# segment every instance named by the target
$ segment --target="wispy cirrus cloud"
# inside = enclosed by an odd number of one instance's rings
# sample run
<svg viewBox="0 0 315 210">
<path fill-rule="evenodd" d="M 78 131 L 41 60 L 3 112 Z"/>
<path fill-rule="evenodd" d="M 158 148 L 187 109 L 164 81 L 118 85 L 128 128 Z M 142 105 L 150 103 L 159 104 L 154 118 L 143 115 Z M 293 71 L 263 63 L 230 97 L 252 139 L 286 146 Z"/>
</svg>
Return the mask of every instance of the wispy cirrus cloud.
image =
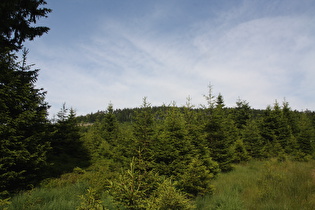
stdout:
<svg viewBox="0 0 315 210">
<path fill-rule="evenodd" d="M 315 37 L 315 15 L 299 12 L 287 13 L 288 9 L 276 2 L 263 7 L 256 1 L 239 1 L 232 6 L 219 4 L 216 10 L 210 7 L 203 7 L 187 2 L 174 10 L 169 7 L 169 3 L 156 3 L 146 7 L 146 11 L 139 10 L 139 15 L 125 15 L 121 18 L 100 15 L 97 26 L 86 35 L 87 39 L 80 38 L 67 44 L 62 42 L 49 46 L 49 42 L 41 41 L 33 48 L 36 54 L 34 62 L 43 69 L 39 85 L 48 91 L 47 99 L 54 107 L 53 114 L 65 102 L 77 109 L 79 115 L 107 108 L 107 103 L 112 102 L 116 108 L 140 106 L 142 97 L 148 96 L 150 102 L 154 105 L 175 101 L 180 105 L 185 104 L 186 96 L 191 96 L 195 104 L 205 103 L 202 95 L 206 93 L 209 82 L 213 84 L 215 93 L 221 92 L 228 106 L 233 106 L 238 97 L 247 100 L 254 108 L 264 108 L 276 99 L 281 100 L 285 97 L 295 109 L 315 108 L 315 102 L 313 98 L 315 87 L 312 81 L 314 77 Z M 201 14 L 186 14 L 199 8 Z M 290 4 L 285 7 L 293 8 Z"/>
</svg>

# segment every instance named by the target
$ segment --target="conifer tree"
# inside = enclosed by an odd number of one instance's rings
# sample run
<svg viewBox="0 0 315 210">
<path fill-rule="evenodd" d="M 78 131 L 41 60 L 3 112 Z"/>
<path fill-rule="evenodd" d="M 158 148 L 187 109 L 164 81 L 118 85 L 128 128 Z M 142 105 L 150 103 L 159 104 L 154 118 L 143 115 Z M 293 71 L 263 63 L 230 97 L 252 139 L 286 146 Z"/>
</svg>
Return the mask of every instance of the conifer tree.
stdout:
<svg viewBox="0 0 315 210">
<path fill-rule="evenodd" d="M 247 161 L 251 158 L 250 157 L 248 153 L 242 140 L 240 139 L 238 139 L 234 144 L 233 153 L 234 159 L 233 157 L 233 162 L 235 163 L 239 163 L 243 161 Z"/>
<path fill-rule="evenodd" d="M 4 50 L 19 50 L 22 48 L 24 40 L 32 40 L 36 37 L 48 32 L 49 28 L 41 26 L 34 26 L 39 18 L 47 17 L 47 14 L 53 10 L 41 6 L 46 5 L 46 1 L 42 0 L 0 0 L 0 12 L 1 16 L 0 21 L 0 41 L 1 51 Z"/>
<path fill-rule="evenodd" d="M 34 183 L 39 177 L 39 171 L 46 165 L 46 153 L 49 148 L 47 136 L 47 113 L 48 105 L 44 100 L 45 92 L 41 89 L 34 88 L 37 80 L 38 70 L 31 70 L 32 65 L 26 65 L 26 59 L 27 51 L 24 51 L 22 63 L 16 63 L 16 56 L 10 53 L 0 53 L 0 67 L 1 71 L 0 78 L 0 157 L 0 191 L 12 191 L 20 189 Z"/>
<path fill-rule="evenodd" d="M 209 148 L 208 148 L 204 137 L 202 120 L 202 116 L 200 112 L 197 111 L 191 103 L 191 99 L 189 96 L 187 99 L 186 105 L 183 109 L 183 115 L 185 123 L 185 129 L 187 132 L 187 137 L 191 143 L 193 147 L 194 151 L 194 155 L 198 155 L 202 158 L 208 158 L 210 157 Z"/>
<path fill-rule="evenodd" d="M 253 120 L 252 120 L 248 122 L 248 123 L 244 128 L 242 132 L 242 137 L 241 137 L 244 143 L 246 149 L 251 157 L 256 158 L 263 158 L 267 156 L 266 151 L 266 146 L 263 141 L 262 136 L 261 138 L 259 127 L 257 121 Z"/>
<path fill-rule="evenodd" d="M 24 40 L 30 40 L 47 32 L 50 29 L 46 27 L 35 27 L 37 18 L 45 17 L 52 10 L 45 8 L 39 8 L 47 3 L 42 0 L 1 0 L 0 5 L 0 98 L 0 192 L 11 192 L 22 189 L 35 183 L 40 177 L 39 173 L 46 164 L 46 153 L 49 148 L 47 137 L 47 114 L 48 104 L 44 101 L 45 93 L 42 89 L 35 88 L 35 83 L 37 80 L 38 70 L 32 70 L 32 65 L 26 65 L 26 57 L 27 51 L 24 50 L 22 63 L 17 62 L 18 57 L 13 52 L 22 49 Z"/>
<path fill-rule="evenodd" d="M 290 109 L 285 102 L 282 109 L 276 100 L 273 107 L 269 106 L 267 108 L 264 112 L 264 114 L 262 117 L 260 126 L 261 134 L 265 143 L 269 148 L 267 149 L 270 153 L 271 156 L 276 156 L 282 153 L 292 153 L 295 148 L 296 140 L 293 134 L 292 128 L 291 128 L 290 124 L 294 126 L 293 122 L 290 122 L 291 117 L 290 114 Z"/>
<path fill-rule="evenodd" d="M 252 116 L 251 109 L 249 105 L 249 103 L 244 100 L 238 99 L 238 101 L 236 103 L 237 107 L 234 109 L 233 118 L 235 122 L 237 128 L 240 129 L 244 128 L 246 125 L 248 121 Z"/>
<path fill-rule="evenodd" d="M 154 126 L 154 121 L 153 117 L 152 108 L 150 103 L 148 103 L 146 96 L 143 100 L 143 103 L 140 110 L 137 111 L 134 116 L 132 126 L 133 124 L 133 134 L 135 142 L 134 143 L 134 156 L 136 156 L 140 159 L 143 160 L 143 165 L 139 164 L 138 163 L 138 167 L 141 167 L 146 170 L 152 168 L 152 166 L 151 162 L 153 159 L 153 155 L 154 155 L 152 151 L 153 147 Z"/>
<path fill-rule="evenodd" d="M 277 102 L 276 104 L 275 102 L 275 106 L 273 109 L 271 106 L 267 106 L 266 110 L 264 110 L 263 116 L 262 116 L 260 124 L 260 132 L 263 139 L 263 144 L 267 145 L 266 146 L 266 149 L 269 154 L 269 156 L 275 156 L 277 155 L 273 153 L 278 151 L 274 150 L 276 144 L 279 144 L 278 140 L 277 142 L 277 137 L 279 133 L 280 124 L 281 112 Z"/>
<path fill-rule="evenodd" d="M 302 153 L 301 155 L 304 156 L 309 155 L 314 155 L 315 148 L 314 145 L 315 147 L 314 141 L 315 143 L 315 130 L 310 119 L 306 114 L 307 113 L 301 113 L 298 125 L 299 131 L 299 132 L 297 135 L 297 141 L 299 148 Z"/>
<path fill-rule="evenodd" d="M 113 146 L 116 146 L 118 137 L 119 129 L 118 121 L 114 113 L 113 104 L 110 103 L 108 106 L 107 110 L 103 119 L 101 120 L 100 125 L 100 132 L 102 136 L 103 139 Z"/>
<path fill-rule="evenodd" d="M 203 195 L 212 193 L 213 189 L 211 182 L 215 176 L 215 172 L 205 165 L 203 161 L 197 156 L 196 158 L 192 158 L 192 159 L 187 168 L 188 169 L 185 169 L 183 173 L 179 175 L 178 180 L 178 187 L 183 191 L 189 195 L 190 197 L 203 196 Z M 218 167 L 218 166 L 215 162 L 214 164 Z"/>
<path fill-rule="evenodd" d="M 191 143 L 187 137 L 187 131 L 185 128 L 185 122 L 182 114 L 174 104 L 167 109 L 167 113 L 162 125 L 161 129 L 155 141 L 154 148 L 154 161 L 155 167 L 160 174 L 170 176 L 175 175 L 175 176 L 183 172 L 184 169 L 186 168 L 190 161 L 193 153 L 193 147 Z"/>
<path fill-rule="evenodd" d="M 82 142 L 81 139 L 80 129 L 77 122 L 75 112 L 72 108 L 67 110 L 65 103 L 63 106 L 57 115 L 58 117 L 57 122 L 53 126 L 53 133 L 50 141 L 52 149 L 49 153 L 49 160 L 53 162 L 52 173 L 56 174 L 71 171 L 73 168 L 78 166 L 81 167 L 88 164 L 90 158 L 87 151 Z"/>
<path fill-rule="evenodd" d="M 228 171 L 232 169 L 231 164 L 233 160 L 233 155 L 232 146 L 236 139 L 236 135 L 232 135 L 235 134 L 235 127 L 233 122 L 230 117 L 226 117 L 224 110 L 224 103 L 223 98 L 221 94 L 218 95 L 215 107 L 209 107 L 208 110 L 209 115 L 205 126 L 205 130 L 207 143 L 211 153 L 213 160 L 218 162 L 219 166 L 222 171 Z M 209 101 L 208 104 L 212 104 Z"/>
</svg>

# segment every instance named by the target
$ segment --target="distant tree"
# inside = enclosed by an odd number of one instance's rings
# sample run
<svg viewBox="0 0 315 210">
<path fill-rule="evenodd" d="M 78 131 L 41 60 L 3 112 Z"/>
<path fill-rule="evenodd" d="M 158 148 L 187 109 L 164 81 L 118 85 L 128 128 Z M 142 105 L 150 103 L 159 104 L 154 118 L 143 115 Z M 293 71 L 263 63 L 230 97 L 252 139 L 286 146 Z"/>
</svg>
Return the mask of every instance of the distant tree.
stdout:
<svg viewBox="0 0 315 210">
<path fill-rule="evenodd" d="M 233 155 L 232 146 L 236 139 L 235 128 L 234 124 L 230 117 L 225 114 L 223 97 L 220 94 L 217 98 L 215 107 L 210 106 L 207 110 L 209 114 L 208 114 L 205 126 L 206 140 L 211 153 L 213 160 L 218 162 L 221 170 L 224 171 L 228 171 L 232 169 L 232 165 L 231 164 L 233 160 Z"/>
<path fill-rule="evenodd" d="M 41 7 L 46 5 L 46 1 L 42 0 L 0 0 L 0 41 L 1 51 L 6 50 L 19 50 L 22 48 L 24 40 L 32 40 L 36 37 L 48 32 L 49 28 L 41 26 L 34 26 L 39 18 L 47 17 L 47 14 L 53 10 L 47 8 Z"/>
<path fill-rule="evenodd" d="M 0 53 L 0 67 L 1 71 L 0 76 L 0 155 L 0 191 L 13 191 L 21 189 L 34 184 L 40 177 L 40 172 L 46 164 L 46 153 L 49 148 L 47 136 L 47 114 L 48 104 L 44 101 L 45 93 L 42 89 L 35 88 L 35 83 L 37 80 L 38 70 L 31 69 L 33 65 L 26 65 L 26 59 L 27 51 L 24 51 L 22 63 L 16 63 L 16 56 L 10 53 Z"/>
<path fill-rule="evenodd" d="M 80 129 L 76 120 L 75 113 L 74 109 L 67 109 L 64 103 L 61 109 L 56 116 L 58 116 L 57 121 L 53 126 L 53 132 L 50 140 L 52 149 L 49 153 L 49 159 L 53 164 L 53 171 L 54 175 L 65 172 L 70 171 L 75 167 L 81 167 L 87 165 L 89 161 L 89 155 L 80 138 L 81 138 Z"/>
<path fill-rule="evenodd" d="M 142 160 L 144 165 L 138 163 L 138 167 L 141 167 L 146 170 L 152 167 L 151 161 L 153 160 L 153 152 L 152 154 L 154 131 L 154 120 L 152 110 L 150 103 L 148 103 L 147 98 L 143 98 L 143 103 L 140 109 L 135 112 L 134 115 L 132 123 L 133 127 L 134 145 L 134 155 L 138 157 L 141 161 Z"/>
<path fill-rule="evenodd" d="M 233 146 L 233 156 L 234 156 L 233 160 L 235 163 L 239 163 L 243 161 L 247 161 L 251 158 L 250 157 L 242 140 L 240 139 L 236 140 L 236 141 Z"/>
<path fill-rule="evenodd" d="M 113 104 L 110 103 L 108 106 L 107 110 L 104 115 L 104 117 L 100 122 L 100 132 L 102 136 L 107 142 L 113 146 L 116 146 L 117 142 L 118 135 L 119 131 L 118 132 L 119 128 L 118 121 L 115 114 L 114 113 Z"/>
<path fill-rule="evenodd" d="M 312 125 L 311 119 L 308 117 L 306 113 L 302 113 L 300 116 L 299 122 L 298 124 L 299 132 L 297 135 L 297 141 L 300 151 L 305 155 L 314 155 L 315 147 L 315 130 L 313 126 Z"/>
<path fill-rule="evenodd" d="M 191 197 L 201 196 L 212 193 L 212 192 L 214 188 L 211 184 L 211 183 L 215 176 L 215 173 L 210 168 L 205 165 L 203 161 L 199 158 L 192 158 L 191 162 L 188 165 L 187 169 L 185 169 L 183 173 L 179 175 L 178 180 L 178 184 L 177 184 L 180 189 L 186 193 Z M 216 163 L 215 164 L 218 166 Z"/>
<path fill-rule="evenodd" d="M 245 100 L 238 99 L 238 100 L 236 103 L 236 108 L 234 109 L 233 118 L 235 122 L 236 126 L 238 129 L 242 129 L 246 125 L 248 121 L 252 116 L 251 107 L 250 107 L 248 102 L 244 101 Z"/>
<path fill-rule="evenodd" d="M 187 131 L 185 128 L 185 122 L 182 114 L 174 104 L 168 108 L 165 118 L 157 136 L 154 142 L 154 162 L 156 170 L 162 175 L 175 176 L 182 173 L 190 162 L 192 157 L 193 151 L 193 147 L 190 141 L 187 137 Z"/>
<path fill-rule="evenodd" d="M 248 122 L 248 123 L 244 128 L 241 133 L 242 135 L 241 137 L 244 143 L 244 145 L 246 149 L 251 157 L 261 159 L 261 158 L 265 158 L 267 154 L 266 153 L 266 146 L 263 141 L 262 137 L 260 134 L 258 123 L 256 120 L 252 120 Z"/>
<path fill-rule="evenodd" d="M 273 107 L 269 106 L 264 111 L 264 113 L 261 119 L 260 128 L 263 139 L 265 145 L 268 145 L 269 148 L 267 149 L 270 153 L 271 156 L 276 156 L 281 153 L 285 152 L 286 153 L 292 153 L 295 148 L 296 140 L 293 134 L 292 126 L 296 127 L 293 122 L 289 121 L 294 119 L 291 118 L 291 111 L 286 102 L 281 108 L 276 100 Z"/>
<path fill-rule="evenodd" d="M 185 106 L 183 109 L 183 115 L 185 123 L 185 130 L 187 131 L 187 135 L 186 136 L 194 147 L 194 155 L 197 155 L 203 158 L 209 158 L 210 156 L 209 148 L 208 148 L 204 137 L 203 128 L 203 123 L 202 114 L 200 111 L 199 113 L 197 109 L 194 109 L 194 107 L 191 103 L 191 98 L 189 97 L 188 96 L 187 101 Z"/>
</svg>

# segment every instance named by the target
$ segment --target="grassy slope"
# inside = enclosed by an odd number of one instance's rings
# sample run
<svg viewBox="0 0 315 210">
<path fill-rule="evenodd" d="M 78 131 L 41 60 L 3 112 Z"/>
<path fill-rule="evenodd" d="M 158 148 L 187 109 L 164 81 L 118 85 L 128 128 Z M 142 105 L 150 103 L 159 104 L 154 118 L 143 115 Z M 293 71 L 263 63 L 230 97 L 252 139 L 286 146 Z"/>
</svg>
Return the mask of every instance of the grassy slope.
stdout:
<svg viewBox="0 0 315 210">
<path fill-rule="evenodd" d="M 268 161 L 251 161 L 245 164 L 236 165 L 235 170 L 229 173 L 220 174 L 218 178 L 213 183 L 216 189 L 213 195 L 197 199 L 197 205 L 198 209 L 222 209 L 227 210 L 231 209 L 235 210 L 240 209 L 273 209 L 277 210 L 286 209 L 298 210 L 309 209 L 315 209 L 315 161 L 305 162 L 293 162 L 289 161 L 280 163 L 274 160 Z M 89 184 L 82 182 L 78 182 L 78 175 L 73 174 L 69 174 L 62 179 L 56 180 L 54 184 L 50 186 L 46 184 L 45 187 L 37 188 L 31 191 L 16 196 L 12 199 L 12 203 L 8 209 L 74 209 L 79 206 L 81 201 L 79 195 L 85 194 Z M 95 179 L 97 176 L 90 174 Z"/>
<path fill-rule="evenodd" d="M 198 209 L 222 209 L 226 210 L 231 209 L 235 210 L 240 209 L 273 209 L 277 210 L 286 209 L 298 210 L 307 209 L 315 209 L 315 175 L 314 171 L 315 167 L 315 161 L 313 160 L 309 162 L 278 162 L 275 160 L 271 160 L 266 162 L 252 161 L 243 165 L 237 165 L 234 171 L 229 173 L 223 174 L 213 183 L 216 189 L 214 194 L 210 197 L 201 198 L 197 199 Z"/>
</svg>

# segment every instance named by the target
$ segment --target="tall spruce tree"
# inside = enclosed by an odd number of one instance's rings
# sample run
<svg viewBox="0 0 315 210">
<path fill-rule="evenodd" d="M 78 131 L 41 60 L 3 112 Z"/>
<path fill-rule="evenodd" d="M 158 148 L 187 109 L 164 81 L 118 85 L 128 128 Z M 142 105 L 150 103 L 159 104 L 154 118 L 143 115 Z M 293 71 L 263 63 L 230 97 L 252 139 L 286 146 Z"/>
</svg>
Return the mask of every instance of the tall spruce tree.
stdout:
<svg viewBox="0 0 315 210">
<path fill-rule="evenodd" d="M 269 106 L 265 110 L 261 120 L 260 128 L 261 132 L 261 136 L 263 137 L 264 144 L 267 145 L 267 150 L 271 156 L 275 156 L 282 155 L 283 152 L 289 153 L 293 153 L 296 148 L 296 140 L 293 134 L 292 127 L 290 126 L 294 126 L 294 122 L 291 122 L 292 119 L 290 113 L 290 109 L 287 103 L 284 103 L 284 107 L 280 107 L 276 100 L 273 107 Z"/>
<path fill-rule="evenodd" d="M 191 143 L 187 137 L 187 131 L 185 128 L 185 123 L 183 115 L 179 110 L 180 109 L 173 104 L 171 107 L 168 107 L 166 115 L 162 125 L 156 138 L 154 144 L 154 161 L 155 167 L 160 174 L 170 176 L 176 176 L 184 171 L 191 160 L 193 152 L 193 147 Z"/>
<path fill-rule="evenodd" d="M 100 129 L 101 134 L 105 141 L 106 141 L 113 146 L 116 146 L 117 144 L 118 132 L 118 121 L 114 113 L 113 104 L 110 103 L 108 106 L 107 110 L 103 119 L 101 120 L 100 125 Z"/>
<path fill-rule="evenodd" d="M 238 101 L 236 103 L 237 106 L 236 107 L 234 110 L 233 117 L 234 120 L 237 128 L 240 129 L 244 128 L 252 116 L 252 113 L 251 108 L 249 105 L 249 103 L 244 100 L 238 99 Z"/>
<path fill-rule="evenodd" d="M 31 184 L 34 184 L 39 177 L 40 171 L 46 164 L 46 152 L 49 147 L 48 140 L 46 136 L 47 127 L 47 113 L 48 105 L 44 100 L 45 92 L 41 89 L 35 88 L 35 82 L 37 81 L 38 71 L 31 69 L 32 66 L 26 64 L 26 59 L 27 51 L 24 51 L 22 63 L 16 63 L 16 57 L 11 53 L 0 53 L 0 67 L 1 71 L 0 78 L 0 155 L 0 191 L 12 191 L 24 188 Z"/>
<path fill-rule="evenodd" d="M 1 50 L 19 50 L 22 48 L 24 40 L 33 40 L 36 36 L 40 36 L 45 33 L 49 31 L 49 27 L 39 26 L 34 26 L 39 18 L 47 17 L 47 15 L 52 10 L 41 6 L 46 5 L 46 1 L 42 0 L 0 0 L 0 42 Z"/>
<path fill-rule="evenodd" d="M 266 147 L 263 142 L 263 140 L 261 136 L 258 124 L 259 123 L 255 120 L 250 120 L 244 128 L 241 133 L 242 135 L 242 137 L 241 137 L 244 143 L 246 149 L 251 157 L 261 159 L 261 158 L 265 158 L 267 154 L 266 153 Z"/>
<path fill-rule="evenodd" d="M 0 5 L 0 112 L 0 192 L 10 192 L 22 189 L 35 183 L 40 177 L 39 172 L 46 163 L 46 152 L 49 147 L 46 136 L 47 116 L 48 104 L 44 101 L 45 93 L 42 89 L 35 88 L 35 83 L 37 80 L 38 70 L 33 70 L 31 65 L 26 65 L 26 58 L 27 50 L 24 51 L 22 63 L 17 62 L 18 58 L 13 52 L 22 49 L 24 40 L 30 40 L 47 32 L 49 28 L 35 26 L 37 19 L 42 17 L 46 17 L 51 10 L 46 8 L 39 8 L 47 3 L 42 0 L 1 0 Z"/>
<path fill-rule="evenodd" d="M 146 96 L 143 100 L 143 103 L 140 109 L 136 111 L 134 116 L 132 125 L 133 125 L 134 147 L 134 154 L 138 159 L 142 161 L 142 163 L 137 165 L 139 166 L 137 167 L 142 167 L 147 170 L 148 169 L 152 167 L 151 164 L 152 159 L 153 161 L 153 155 L 152 151 L 153 147 L 154 125 L 154 121 L 151 104 L 148 102 Z"/>
<path fill-rule="evenodd" d="M 51 171 L 52 175 L 58 175 L 65 172 L 70 171 L 75 167 L 79 167 L 86 166 L 89 162 L 90 156 L 89 158 L 88 152 L 84 146 L 81 140 L 80 128 L 77 122 L 75 112 L 72 108 L 68 109 L 66 108 L 65 103 L 57 115 L 58 118 L 56 123 L 52 125 L 53 131 L 50 142 L 52 149 L 48 154 L 49 160 L 54 164 Z"/>
<path fill-rule="evenodd" d="M 303 156 L 307 156 L 314 155 L 315 147 L 315 130 L 313 126 L 312 125 L 311 119 L 308 117 L 306 113 L 301 113 L 298 125 L 299 132 L 297 135 L 297 141 L 299 148 L 302 153 L 301 155 Z"/>
<path fill-rule="evenodd" d="M 209 106 L 208 111 L 208 115 L 205 126 L 206 140 L 211 153 L 213 160 L 218 162 L 219 166 L 222 171 L 228 171 L 232 169 L 232 165 L 231 164 L 233 160 L 233 155 L 232 146 L 236 139 L 235 128 L 234 124 L 230 117 L 227 116 L 224 107 L 224 103 L 223 98 L 220 93 L 217 98 L 216 103 L 214 106 L 208 101 Z"/>
</svg>

